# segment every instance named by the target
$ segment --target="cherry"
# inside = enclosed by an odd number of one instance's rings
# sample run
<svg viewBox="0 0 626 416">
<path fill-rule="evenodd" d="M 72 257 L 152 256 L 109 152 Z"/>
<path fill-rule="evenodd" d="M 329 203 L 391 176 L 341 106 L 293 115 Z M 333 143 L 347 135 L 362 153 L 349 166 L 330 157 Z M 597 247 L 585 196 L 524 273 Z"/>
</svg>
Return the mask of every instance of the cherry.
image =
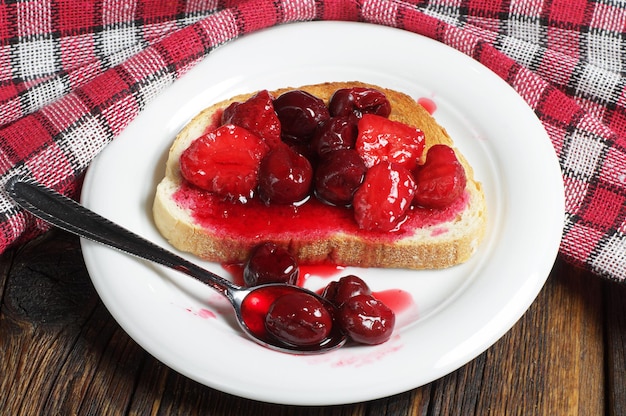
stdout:
<svg viewBox="0 0 626 416">
<path fill-rule="evenodd" d="M 272 304 L 265 318 L 265 326 L 268 332 L 280 340 L 289 344 L 303 346 L 316 344 L 328 337 L 332 328 L 333 319 L 331 314 L 318 298 L 306 293 L 290 293 L 278 297 Z"/>
<path fill-rule="evenodd" d="M 415 168 L 422 155 L 425 145 L 425 135 L 421 130 L 398 121 L 391 120 L 374 114 L 366 114 L 358 121 L 358 135 L 356 140 L 355 147 L 369 168 L 382 161 L 387 161 L 397 163 L 410 170 Z"/>
<path fill-rule="evenodd" d="M 417 168 L 415 174 L 416 189 L 414 201 L 417 205 L 428 208 L 444 208 L 460 197 L 466 186 L 466 177 L 464 168 L 458 160 L 453 149 L 445 145 L 439 144 L 431 147 L 426 156 L 426 160 L 423 166 Z"/>
<path fill-rule="evenodd" d="M 367 283 L 357 276 L 353 275 L 342 276 L 338 281 L 331 281 L 323 290 L 322 295 L 324 297 L 338 307 L 351 298 L 358 295 L 371 295 L 372 293 Z"/>
<path fill-rule="evenodd" d="M 337 150 L 326 155 L 319 163 L 315 173 L 315 194 L 319 199 L 332 205 L 347 206 L 351 204 L 354 194 L 363 181 L 367 169 L 362 159 L 355 150 L 348 149 L 346 150 Z"/>
<path fill-rule="evenodd" d="M 363 184 L 357 190 L 353 198 L 353 205 L 355 220 L 361 229 L 384 232 L 397 230 L 413 202 L 415 191 L 415 183 L 411 172 L 399 165 L 383 161 L 374 166 L 367 171 Z"/>
<path fill-rule="evenodd" d="M 281 125 L 281 136 L 284 141 L 290 144 L 308 143 L 311 139 L 317 128 L 320 124 L 330 118 L 328 109 L 322 100 L 302 90 L 293 90 L 284 93 L 274 100 L 273 105 Z"/>
<path fill-rule="evenodd" d="M 220 127 L 194 140 L 190 145 L 181 155 L 179 160 L 181 175 L 192 184 L 229 200 L 245 202 L 252 197 L 257 186 L 260 163 L 269 150 L 268 145 L 260 137 L 244 128 L 230 124 Z"/>
<path fill-rule="evenodd" d="M 338 320 L 342 328 L 351 339 L 357 342 L 365 344 L 374 345 L 382 343 L 388 340 L 391 336 L 395 323 L 395 313 L 383 303 L 375 298 L 371 295 L 361 294 L 352 297 L 345 301 L 339 309 L 338 316 Z"/>
<path fill-rule="evenodd" d="M 316 153 L 321 156 L 336 150 L 355 148 L 354 146 L 358 132 L 357 127 L 357 119 L 353 116 L 339 116 L 333 117 L 322 123 L 312 139 L 311 145 Z"/>
<path fill-rule="evenodd" d="M 234 102 L 227 107 L 222 114 L 222 124 L 232 124 L 240 126 L 261 137 L 271 148 L 281 142 L 281 126 L 272 104 L 273 96 L 266 90 L 262 90 L 257 93 L 244 102 Z"/>
<path fill-rule="evenodd" d="M 313 170 L 311 164 L 306 157 L 305 157 L 286 145 L 282 145 L 270 150 L 260 162 L 258 182 L 259 182 L 259 197 L 267 204 L 289 204 L 299 202 L 305 199 L 308 195 L 310 191 L 313 178 Z"/>
<path fill-rule="evenodd" d="M 391 112 L 391 106 L 385 95 L 380 91 L 371 88 L 359 87 L 355 87 L 347 89 L 340 89 L 335 92 L 331 98 L 329 104 L 329 111 L 332 116 L 344 116 L 352 114 L 360 118 L 364 114 L 375 114 L 384 117 L 388 117 Z"/>
<path fill-rule="evenodd" d="M 299 273 L 298 265 L 294 257 L 290 254 L 288 250 L 272 242 L 266 242 L 255 247 L 245 264 L 243 273 L 244 281 L 247 286 L 254 286 L 267 283 L 285 283 L 294 285 L 297 284 Z"/>
</svg>

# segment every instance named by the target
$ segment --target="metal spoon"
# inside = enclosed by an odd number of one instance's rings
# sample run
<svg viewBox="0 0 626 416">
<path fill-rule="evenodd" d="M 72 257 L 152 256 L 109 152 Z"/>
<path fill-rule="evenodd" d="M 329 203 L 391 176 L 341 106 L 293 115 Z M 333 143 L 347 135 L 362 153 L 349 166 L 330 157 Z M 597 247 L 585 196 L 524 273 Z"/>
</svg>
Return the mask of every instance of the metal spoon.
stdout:
<svg viewBox="0 0 626 416">
<path fill-rule="evenodd" d="M 6 186 L 7 193 L 22 207 L 36 216 L 62 229 L 82 237 L 179 271 L 198 280 L 226 296 L 235 310 L 237 321 L 245 333 L 256 342 L 271 349 L 294 354 L 317 354 L 327 352 L 341 347 L 347 340 L 335 324 L 329 336 L 318 344 L 301 346 L 284 342 L 265 331 L 264 318 L 271 303 L 271 299 L 292 292 L 303 292 L 313 295 L 331 308 L 333 307 L 327 300 L 313 292 L 297 286 L 284 284 L 275 284 L 261 285 L 249 288 L 241 287 L 174 254 L 154 244 L 84 207 L 71 199 L 64 196 L 29 179 L 11 178 Z"/>
</svg>

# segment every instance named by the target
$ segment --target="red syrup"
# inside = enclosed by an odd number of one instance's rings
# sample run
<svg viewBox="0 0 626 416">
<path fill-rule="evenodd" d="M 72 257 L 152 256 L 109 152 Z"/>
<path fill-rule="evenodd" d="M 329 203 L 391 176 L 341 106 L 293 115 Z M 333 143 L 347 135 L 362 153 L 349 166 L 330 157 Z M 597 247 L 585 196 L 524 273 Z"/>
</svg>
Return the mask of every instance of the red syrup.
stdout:
<svg viewBox="0 0 626 416">
<path fill-rule="evenodd" d="M 400 289 L 388 289 L 388 290 L 373 292 L 372 295 L 377 299 L 384 303 L 388 307 L 393 310 L 396 315 L 409 311 L 415 307 L 414 301 L 410 293 Z"/>
<path fill-rule="evenodd" d="M 213 319 L 216 318 L 216 314 L 208 309 L 202 308 L 198 310 L 197 315 L 202 318 L 206 319 L 213 318 Z"/>
<path fill-rule="evenodd" d="M 417 103 L 421 105 L 428 113 L 432 115 L 437 110 L 437 106 L 435 102 L 431 99 L 426 97 L 421 97 L 417 99 Z"/>
<path fill-rule="evenodd" d="M 174 195 L 175 202 L 183 208 L 188 210 L 196 223 L 219 238 L 223 238 L 253 247 L 261 241 L 288 242 L 294 240 L 306 243 L 311 243 L 326 240 L 335 233 L 342 232 L 373 242 L 390 243 L 413 235 L 416 229 L 439 224 L 451 220 L 464 209 L 468 202 L 469 196 L 467 192 L 448 207 L 444 209 L 429 209 L 412 206 L 406 218 L 397 231 L 387 232 L 361 230 L 354 219 L 353 211 L 348 208 L 326 205 L 312 196 L 301 205 L 267 205 L 255 198 L 244 204 L 225 200 L 187 183 L 183 182 Z"/>
<path fill-rule="evenodd" d="M 299 276 L 296 285 L 299 286 L 304 287 L 307 279 L 312 276 L 315 276 L 325 278 L 330 278 L 335 276 L 342 271 L 344 267 L 328 263 L 322 263 L 318 264 L 303 264 L 299 265 Z M 245 282 L 243 276 L 244 265 L 240 263 L 223 263 L 222 267 L 232 278 L 233 283 L 240 286 L 245 286 Z"/>
<path fill-rule="evenodd" d="M 319 264 L 308 264 L 300 265 L 300 279 L 304 279 L 302 281 L 303 284 L 308 277 L 315 276 L 325 278 L 330 278 L 336 276 L 346 267 L 330 263 L 321 263 Z"/>
<path fill-rule="evenodd" d="M 223 263 L 222 267 L 232 278 L 233 283 L 239 286 L 245 286 L 245 284 L 243 276 L 243 272 L 244 268 L 243 264 L 237 263 Z"/>
</svg>

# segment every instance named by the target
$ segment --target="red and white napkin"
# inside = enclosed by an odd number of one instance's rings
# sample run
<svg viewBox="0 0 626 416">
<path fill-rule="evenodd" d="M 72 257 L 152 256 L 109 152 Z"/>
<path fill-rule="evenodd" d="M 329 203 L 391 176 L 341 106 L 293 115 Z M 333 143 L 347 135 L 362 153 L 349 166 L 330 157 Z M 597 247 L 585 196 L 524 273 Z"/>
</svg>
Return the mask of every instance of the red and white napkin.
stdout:
<svg viewBox="0 0 626 416">
<path fill-rule="evenodd" d="M 93 158 L 128 125 L 156 95 L 216 48 L 243 35 L 279 24 L 317 20 L 360 21 L 390 26 L 428 36 L 473 57 L 508 82 L 537 114 L 549 135 L 561 165 L 566 193 L 566 211 L 560 255 L 570 262 L 611 280 L 626 282 L 626 41 L 626 3 L 618 0 L 523 0 L 519 1 L 445 0 L 418 1 L 370 0 L 269 0 L 235 1 L 134 0 L 103 2 L 91 0 L 26 1 L 0 3 L 0 186 L 16 174 L 29 176 L 70 196 L 78 195 L 82 175 Z M 0 191 L 0 251 L 42 233 L 47 227 L 16 207 L 10 198 Z"/>
</svg>

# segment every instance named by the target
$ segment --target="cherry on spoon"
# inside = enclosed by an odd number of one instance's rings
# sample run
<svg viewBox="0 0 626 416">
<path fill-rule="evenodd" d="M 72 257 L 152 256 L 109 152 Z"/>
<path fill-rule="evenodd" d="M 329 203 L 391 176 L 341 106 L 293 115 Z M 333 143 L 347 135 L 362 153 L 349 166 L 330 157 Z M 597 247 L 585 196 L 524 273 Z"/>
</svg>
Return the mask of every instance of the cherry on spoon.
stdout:
<svg viewBox="0 0 626 416">
<path fill-rule="evenodd" d="M 194 264 L 156 245 L 99 215 L 66 197 L 29 179 L 21 179 L 16 177 L 10 179 L 6 186 L 7 193 L 23 208 L 50 224 L 79 236 L 176 270 L 196 279 L 224 295 L 230 302 L 235 310 L 237 321 L 245 333 L 257 343 L 274 350 L 295 354 L 319 354 L 339 348 L 346 342 L 346 337 L 336 324 L 331 326 L 329 334 L 322 341 L 311 344 L 299 345 L 284 341 L 268 332 L 265 325 L 265 318 L 271 306 L 277 298 L 287 294 L 306 293 L 315 297 L 331 310 L 335 307 L 327 300 L 313 292 L 297 286 L 279 283 L 262 285 L 246 288 L 236 285 L 221 277 Z"/>
</svg>

